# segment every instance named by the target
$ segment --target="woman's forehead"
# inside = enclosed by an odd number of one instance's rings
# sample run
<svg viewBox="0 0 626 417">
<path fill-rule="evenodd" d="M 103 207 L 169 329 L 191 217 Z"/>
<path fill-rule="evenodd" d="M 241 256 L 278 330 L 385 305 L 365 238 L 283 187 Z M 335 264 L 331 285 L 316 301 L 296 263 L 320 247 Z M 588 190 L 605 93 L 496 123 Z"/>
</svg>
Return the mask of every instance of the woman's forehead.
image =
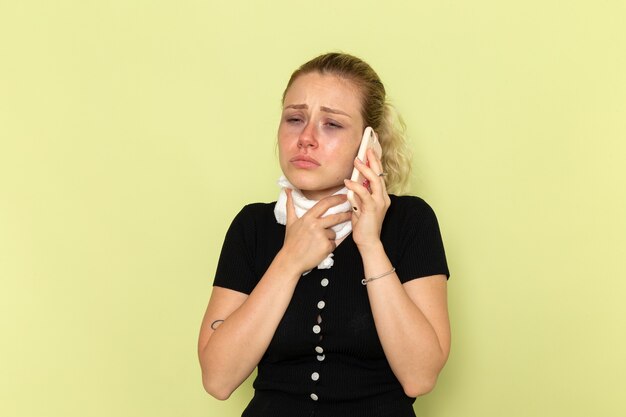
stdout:
<svg viewBox="0 0 626 417">
<path fill-rule="evenodd" d="M 285 94 L 284 107 L 289 106 L 307 104 L 319 105 L 333 108 L 337 107 L 340 108 L 344 107 L 344 111 L 350 110 L 360 112 L 361 105 L 359 88 L 350 80 L 331 74 L 322 74 L 315 72 L 302 75 L 295 79 Z"/>
</svg>

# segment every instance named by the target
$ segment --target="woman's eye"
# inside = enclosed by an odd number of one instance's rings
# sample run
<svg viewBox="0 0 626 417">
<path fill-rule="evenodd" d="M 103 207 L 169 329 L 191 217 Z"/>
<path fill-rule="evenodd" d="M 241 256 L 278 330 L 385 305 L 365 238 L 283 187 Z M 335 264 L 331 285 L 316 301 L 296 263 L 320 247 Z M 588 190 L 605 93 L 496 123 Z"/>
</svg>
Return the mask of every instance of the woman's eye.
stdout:
<svg viewBox="0 0 626 417">
<path fill-rule="evenodd" d="M 329 121 L 325 123 L 327 124 L 326 125 L 332 128 L 342 128 L 343 126 L 338 123 L 337 123 L 333 121 Z"/>
<path fill-rule="evenodd" d="M 293 124 L 298 123 L 302 121 L 302 118 L 298 117 L 287 117 L 286 120 L 289 123 Z"/>
</svg>

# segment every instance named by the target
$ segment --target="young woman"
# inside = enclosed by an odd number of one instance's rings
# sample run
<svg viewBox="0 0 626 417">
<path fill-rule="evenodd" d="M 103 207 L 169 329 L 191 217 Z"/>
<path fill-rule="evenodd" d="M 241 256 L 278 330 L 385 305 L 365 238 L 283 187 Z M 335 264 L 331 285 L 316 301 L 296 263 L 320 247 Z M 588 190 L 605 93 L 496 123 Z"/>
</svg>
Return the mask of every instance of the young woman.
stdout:
<svg viewBox="0 0 626 417">
<path fill-rule="evenodd" d="M 216 398 L 225 399 L 258 367 L 254 397 L 244 412 L 243 417 L 354 416 L 365 417 L 414 416 L 412 405 L 416 397 L 432 390 L 449 354 L 450 336 L 446 292 L 448 269 L 437 220 L 431 208 L 421 198 L 388 194 L 388 190 L 400 192 L 407 181 L 410 165 L 402 125 L 386 101 L 384 85 L 368 64 L 348 54 L 330 53 L 315 58 L 294 71 L 283 95 L 283 111 L 278 131 L 279 160 L 284 177 L 278 182 L 283 186 L 277 202 L 251 204 L 241 209 L 228 230 L 216 272 L 213 291 L 201 327 L 198 348 L 205 390 Z M 368 165 L 355 158 L 366 126 L 374 128 L 383 149 L 382 159 L 368 150 Z M 347 180 L 355 166 L 370 183 L 361 184 Z M 346 200 L 347 190 L 353 190 L 359 203 L 355 211 Z"/>
</svg>

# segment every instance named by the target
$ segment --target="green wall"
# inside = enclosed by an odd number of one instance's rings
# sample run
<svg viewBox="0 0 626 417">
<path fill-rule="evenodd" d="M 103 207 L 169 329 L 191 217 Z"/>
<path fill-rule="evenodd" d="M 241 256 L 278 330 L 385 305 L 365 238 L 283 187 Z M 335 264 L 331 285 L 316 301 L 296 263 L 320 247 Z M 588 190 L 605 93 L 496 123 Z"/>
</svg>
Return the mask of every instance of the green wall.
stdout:
<svg viewBox="0 0 626 417">
<path fill-rule="evenodd" d="M 243 203 L 274 200 L 279 172 L 274 145 L 282 90 L 292 70 L 305 60 L 325 51 L 342 50 L 365 58 L 380 74 L 394 103 L 405 117 L 415 152 L 413 192 L 427 199 L 439 215 L 452 273 L 449 284 L 453 340 L 452 354 L 435 391 L 414 404 L 419 417 L 608 417 L 625 415 L 626 333 L 624 258 L 626 251 L 626 7 L 624 1 L 386 1 L 249 2 L 235 1 L 0 1 L 0 415 L 14 417 L 73 416 L 239 416 L 252 392 L 250 380 L 226 402 L 213 401 L 202 389 L 195 343 L 225 230 Z"/>
</svg>

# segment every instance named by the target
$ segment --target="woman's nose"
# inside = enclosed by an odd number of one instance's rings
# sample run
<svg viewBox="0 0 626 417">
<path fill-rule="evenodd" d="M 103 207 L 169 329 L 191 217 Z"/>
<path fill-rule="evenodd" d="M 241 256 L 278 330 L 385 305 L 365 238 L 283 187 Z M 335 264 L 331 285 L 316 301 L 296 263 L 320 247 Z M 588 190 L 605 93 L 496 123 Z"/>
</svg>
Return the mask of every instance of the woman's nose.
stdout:
<svg viewBox="0 0 626 417">
<path fill-rule="evenodd" d="M 300 148 L 317 147 L 317 141 L 316 137 L 314 124 L 308 123 L 301 132 L 298 138 L 298 147 Z"/>
</svg>

